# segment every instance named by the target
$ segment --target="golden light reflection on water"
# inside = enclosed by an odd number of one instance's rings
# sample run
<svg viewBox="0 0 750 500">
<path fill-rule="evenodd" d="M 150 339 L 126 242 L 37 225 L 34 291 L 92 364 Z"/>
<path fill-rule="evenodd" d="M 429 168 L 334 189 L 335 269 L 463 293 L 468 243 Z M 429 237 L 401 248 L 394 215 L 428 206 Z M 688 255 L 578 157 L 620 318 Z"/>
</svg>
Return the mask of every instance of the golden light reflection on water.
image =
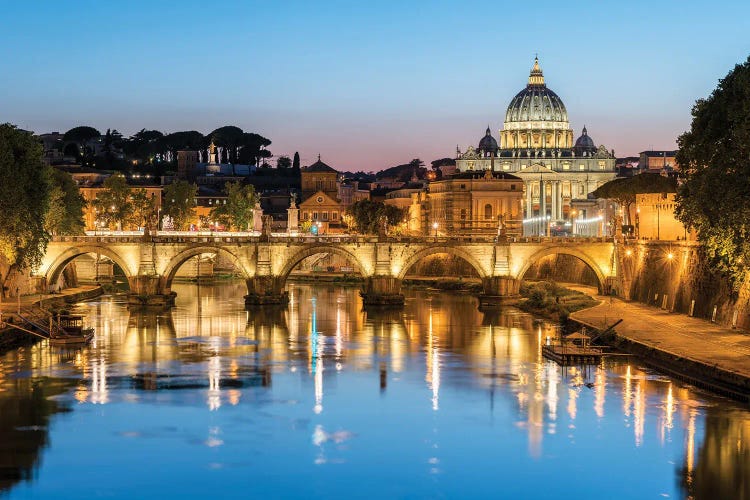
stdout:
<svg viewBox="0 0 750 500">
<path fill-rule="evenodd" d="M 0 358 L 0 401 L 10 393 L 17 394 L 16 380 L 7 377 L 11 371 L 28 371 L 36 377 L 62 376 L 75 380 L 70 393 L 75 403 L 105 405 L 117 400 L 124 383 L 131 392 L 134 379 L 143 380 L 143 390 L 160 390 L 163 377 L 174 377 L 176 368 L 187 371 L 203 389 L 201 404 L 214 413 L 244 403 L 255 386 L 270 388 L 272 377 L 301 377 L 307 392 L 307 411 L 315 415 L 332 412 L 336 379 L 355 372 L 374 378 L 373 386 L 385 393 L 416 376 L 420 392 L 419 405 L 437 415 L 460 410 L 450 390 L 468 384 L 485 392 L 492 412 L 498 400 L 511 408 L 517 429 L 525 435 L 530 457 L 543 457 L 547 440 L 581 438 L 592 419 L 614 418 L 633 447 L 666 446 L 674 440 L 684 447 L 685 488 L 693 488 L 697 475 L 726 474 L 726 464 L 736 464 L 747 456 L 749 424 L 705 429 L 714 434 L 703 436 L 702 420 L 706 412 L 691 389 L 632 364 L 607 361 L 600 366 L 563 368 L 542 358 L 541 347 L 548 337 L 556 335 L 553 327 L 517 311 L 481 314 L 470 297 L 453 297 L 419 292 L 417 299 L 403 311 L 363 311 L 356 289 L 292 285 L 288 308 L 245 311 L 241 299 L 229 304 L 224 296 L 242 296 L 242 283 L 233 293 L 231 287 L 179 286 L 177 307 L 173 311 L 156 314 L 129 313 L 122 304 L 107 300 L 82 306 L 97 332 L 96 342 L 89 348 L 70 351 L 41 344 L 15 351 Z M 318 433 L 319 446 L 335 439 L 321 427 Z M 710 466 L 701 461 L 718 454 L 720 449 L 723 462 Z M 218 434 L 209 432 L 209 441 L 219 443 Z"/>
</svg>

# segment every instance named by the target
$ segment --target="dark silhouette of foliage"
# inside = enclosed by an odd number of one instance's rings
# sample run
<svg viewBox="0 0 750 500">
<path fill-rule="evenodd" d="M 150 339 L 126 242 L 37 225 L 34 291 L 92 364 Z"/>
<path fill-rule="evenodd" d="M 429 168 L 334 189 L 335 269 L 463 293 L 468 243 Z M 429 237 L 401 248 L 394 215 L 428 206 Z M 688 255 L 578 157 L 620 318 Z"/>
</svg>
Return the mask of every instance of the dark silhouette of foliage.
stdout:
<svg viewBox="0 0 750 500">
<path fill-rule="evenodd" d="M 300 157 L 298 152 L 295 152 L 293 157 L 292 168 L 297 169 L 301 168 L 300 167 Z"/>
<path fill-rule="evenodd" d="M 66 132 L 62 138 L 66 141 L 72 141 L 81 144 L 92 139 L 100 137 L 101 133 L 96 129 L 92 127 L 86 126 L 79 126 L 71 129 Z"/>
<path fill-rule="evenodd" d="M 709 97 L 697 101 L 693 108 L 691 129 L 678 138 L 678 150 L 676 158 L 685 179 L 678 191 L 676 216 L 685 224 L 697 230 L 699 239 L 705 247 L 712 266 L 727 276 L 734 287 L 738 287 L 745 278 L 750 257 L 750 56 L 744 63 L 736 65 L 719 84 Z"/>
</svg>

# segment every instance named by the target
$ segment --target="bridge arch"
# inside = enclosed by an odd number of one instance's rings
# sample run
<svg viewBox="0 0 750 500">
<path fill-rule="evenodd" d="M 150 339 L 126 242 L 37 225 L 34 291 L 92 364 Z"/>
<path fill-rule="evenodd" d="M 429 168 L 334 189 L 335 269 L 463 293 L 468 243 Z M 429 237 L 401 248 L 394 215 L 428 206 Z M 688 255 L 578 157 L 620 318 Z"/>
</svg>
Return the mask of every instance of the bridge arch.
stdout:
<svg viewBox="0 0 750 500">
<path fill-rule="evenodd" d="M 60 275 L 67 265 L 76 258 L 82 255 L 94 253 L 107 257 L 120 267 L 127 278 L 137 274 L 137 263 L 130 262 L 125 258 L 116 252 L 105 246 L 91 245 L 82 245 L 68 248 L 58 255 L 46 269 L 43 274 L 49 287 L 53 285 L 58 281 Z"/>
<path fill-rule="evenodd" d="M 286 261 L 279 274 L 282 282 L 285 282 L 288 276 L 295 267 L 306 258 L 321 253 L 331 253 L 344 258 L 353 265 L 362 276 L 366 276 L 366 268 L 355 254 L 343 248 L 331 245 L 312 245 L 307 246 L 290 256 Z"/>
<path fill-rule="evenodd" d="M 605 289 L 606 277 L 596 260 L 584 252 L 570 247 L 548 247 L 540 250 L 528 257 L 521 267 L 516 277 L 518 280 L 522 280 L 524 276 L 531 266 L 537 263 L 547 256 L 560 254 L 573 256 L 581 261 L 593 271 L 597 279 L 600 294 Z"/>
<path fill-rule="evenodd" d="M 242 262 L 241 258 L 231 251 L 221 246 L 202 245 L 189 248 L 182 251 L 172 257 L 166 267 L 163 274 L 164 278 L 164 285 L 167 290 L 171 289 L 172 282 L 179 268 L 193 257 L 206 253 L 224 254 L 228 256 L 234 265 L 241 273 L 244 279 L 250 277 L 250 272 Z"/>
<path fill-rule="evenodd" d="M 459 257 L 469 263 L 477 272 L 480 278 L 484 278 L 488 276 L 487 270 L 483 268 L 480 262 L 468 252 L 460 248 L 451 246 L 441 245 L 433 245 L 422 249 L 414 253 L 405 260 L 399 271 L 397 276 L 399 280 L 403 280 L 409 269 L 422 259 L 431 255 L 439 254 L 443 253 Z"/>
</svg>

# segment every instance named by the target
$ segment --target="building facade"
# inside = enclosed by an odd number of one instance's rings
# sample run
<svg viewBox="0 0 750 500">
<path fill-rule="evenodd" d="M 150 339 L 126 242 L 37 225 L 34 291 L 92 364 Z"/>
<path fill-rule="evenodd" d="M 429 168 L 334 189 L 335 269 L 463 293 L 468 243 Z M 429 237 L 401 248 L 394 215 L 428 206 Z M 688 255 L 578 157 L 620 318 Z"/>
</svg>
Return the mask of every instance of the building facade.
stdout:
<svg viewBox="0 0 750 500">
<path fill-rule="evenodd" d="M 694 230 L 689 230 L 675 217 L 676 193 L 645 193 L 636 195 L 636 237 L 651 240 L 696 240 L 697 236 Z"/>
<path fill-rule="evenodd" d="M 341 232 L 344 226 L 341 218 L 345 209 L 338 198 L 339 190 L 339 175 L 337 171 L 321 161 L 319 156 L 315 163 L 301 170 L 301 182 L 302 200 L 299 205 L 301 226 L 305 227 L 309 226 L 311 231 L 315 234 L 322 234 L 332 232 Z"/>
<path fill-rule="evenodd" d="M 524 234 L 533 234 L 529 220 L 567 221 L 571 218 L 571 204 L 574 199 L 584 199 L 599 186 L 615 177 L 615 156 L 603 146 L 597 146 L 584 126 L 580 137 L 574 141 L 574 135 L 569 123 L 567 111 L 561 99 L 546 84 L 539 63 L 536 58 L 526 86 L 512 99 L 507 109 L 503 127 L 499 134 L 500 143 L 493 137 L 489 126 L 475 149 L 472 145 L 465 152 L 457 151 L 456 169 L 462 173 L 488 170 L 511 174 L 520 178 L 523 183 L 523 209 L 518 216 L 526 221 Z"/>
</svg>

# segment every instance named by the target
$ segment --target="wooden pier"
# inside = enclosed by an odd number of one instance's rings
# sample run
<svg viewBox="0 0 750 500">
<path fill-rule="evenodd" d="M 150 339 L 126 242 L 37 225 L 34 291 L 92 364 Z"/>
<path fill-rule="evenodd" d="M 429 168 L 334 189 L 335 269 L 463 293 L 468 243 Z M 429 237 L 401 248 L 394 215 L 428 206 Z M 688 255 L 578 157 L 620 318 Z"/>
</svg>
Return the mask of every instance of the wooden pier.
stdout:
<svg viewBox="0 0 750 500">
<path fill-rule="evenodd" d="M 590 337 L 584 333 L 586 329 L 566 336 L 560 336 L 554 342 L 542 346 L 542 355 L 564 366 L 579 364 L 598 364 L 603 356 L 605 355 L 604 351 L 600 348 L 590 346 Z"/>
<path fill-rule="evenodd" d="M 550 359 L 563 366 L 583 364 L 598 364 L 605 354 L 602 349 L 590 347 L 583 347 L 571 345 L 557 344 L 547 345 L 542 346 L 542 353 L 546 358 Z"/>
</svg>

